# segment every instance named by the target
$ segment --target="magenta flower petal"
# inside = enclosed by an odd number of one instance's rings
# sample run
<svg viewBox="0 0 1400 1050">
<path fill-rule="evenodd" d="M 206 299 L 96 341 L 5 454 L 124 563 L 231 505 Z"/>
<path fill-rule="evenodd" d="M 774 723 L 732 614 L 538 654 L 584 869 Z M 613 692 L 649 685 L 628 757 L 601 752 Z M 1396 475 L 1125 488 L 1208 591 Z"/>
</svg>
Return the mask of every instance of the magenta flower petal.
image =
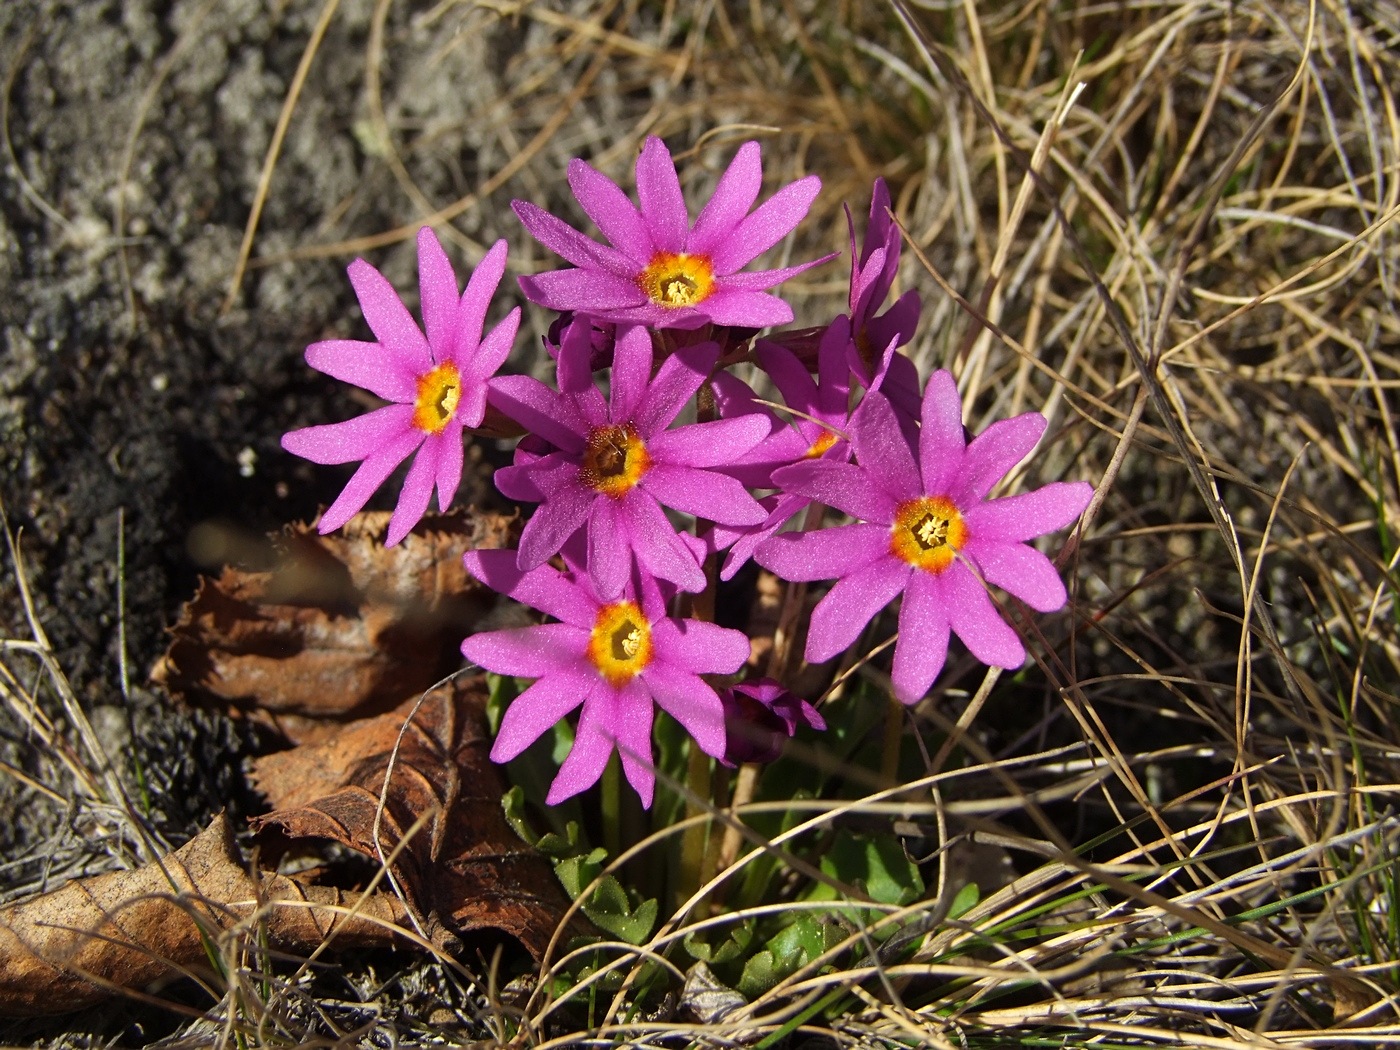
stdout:
<svg viewBox="0 0 1400 1050">
<path fill-rule="evenodd" d="M 1005 590 L 1039 612 L 1053 612 L 1063 607 L 1067 600 L 1066 587 L 1052 562 L 1042 553 L 1021 543 L 980 542 L 973 539 L 965 548 L 985 580 Z"/>
<path fill-rule="evenodd" d="M 679 349 L 664 360 L 651 383 L 648 401 L 645 406 L 639 406 L 635 413 L 636 425 L 641 434 L 649 439 L 672 423 L 703 384 L 718 359 L 719 347 L 711 341 Z"/>
<path fill-rule="evenodd" d="M 766 512 L 738 481 L 712 471 L 677 465 L 658 464 L 649 471 L 643 483 L 644 489 L 663 505 L 697 517 L 730 525 L 757 525 L 766 518 Z"/>
<path fill-rule="evenodd" d="M 579 432 L 586 430 L 586 424 L 566 398 L 562 397 L 531 376 L 514 375 L 499 377 L 492 385 L 489 395 L 490 403 L 530 432 L 538 435 L 553 445 L 571 453 L 582 453 L 584 446 L 584 439 Z"/>
<path fill-rule="evenodd" d="M 858 523 L 802 533 L 779 533 L 757 547 L 754 557 L 757 562 L 783 579 L 795 581 L 811 581 L 834 578 L 864 567 L 887 554 L 889 530 L 885 525 Z"/>
<path fill-rule="evenodd" d="M 986 664 L 1009 669 L 1019 668 L 1026 658 L 1024 647 L 1018 635 L 1003 619 L 993 604 L 982 582 L 963 564 L 956 562 L 938 578 L 943 590 L 944 607 L 952 629 L 977 659 Z"/>
<path fill-rule="evenodd" d="M 554 724 L 589 698 L 591 693 L 601 688 L 597 676 L 580 671 L 555 672 L 541 678 L 519 695 L 506 711 L 490 755 L 493 761 L 500 763 L 514 759 Z"/>
<path fill-rule="evenodd" d="M 964 514 L 971 535 L 1004 542 L 1020 542 L 1056 531 L 1073 522 L 1083 511 L 1093 494 L 1093 487 L 1084 482 L 1052 483 L 1034 491 L 978 504 Z"/>
<path fill-rule="evenodd" d="M 896 502 L 885 490 L 870 485 L 868 471 L 855 465 L 821 460 L 808 460 L 791 465 L 773 472 L 773 484 L 784 491 L 795 493 L 826 504 L 863 521 L 889 525 L 894 519 Z"/>
<path fill-rule="evenodd" d="M 388 401 L 411 402 L 417 394 L 416 375 L 391 356 L 387 358 L 380 344 L 353 340 L 328 340 L 310 344 L 305 350 L 305 360 L 309 366 L 327 375 L 369 391 Z"/>
<path fill-rule="evenodd" d="M 615 249 L 598 244 L 546 211 L 528 202 L 516 200 L 510 204 L 524 226 L 538 241 L 575 266 L 588 270 L 599 270 L 621 278 L 628 275 L 631 268 L 627 256 Z"/>
<path fill-rule="evenodd" d="M 750 641 L 740 632 L 697 620 L 676 621 L 662 620 L 653 625 L 653 642 L 659 659 L 670 664 L 684 665 L 699 674 L 732 674 L 738 671 L 749 658 L 751 651 Z"/>
<path fill-rule="evenodd" d="M 361 259 L 356 259 L 346 269 L 366 320 L 380 345 L 400 362 L 400 366 L 420 374 L 431 368 L 434 362 L 428 341 L 387 279 L 375 268 Z"/>
<path fill-rule="evenodd" d="M 413 412 L 412 406 L 394 404 L 385 406 L 341 423 L 318 425 L 295 430 L 283 435 L 281 443 L 285 450 L 316 463 L 326 465 L 338 464 L 366 459 L 408 428 Z"/>
<path fill-rule="evenodd" d="M 628 328 L 616 337 L 613 363 L 609 407 L 613 420 L 633 419 L 648 390 L 653 360 L 653 352 L 650 332 L 639 326 Z M 643 436 L 650 437 L 650 431 L 638 424 Z M 668 424 L 672 420 L 668 419 L 661 426 Z"/>
<path fill-rule="evenodd" d="M 591 630 L 594 625 L 599 606 L 597 600 L 552 566 L 543 566 L 527 571 L 519 569 L 515 550 L 469 550 L 464 556 L 464 565 L 473 576 L 493 589 L 576 628 Z"/>
<path fill-rule="evenodd" d="M 654 136 L 648 136 L 636 163 L 635 174 L 641 214 L 647 217 L 648 231 L 655 249 L 666 252 L 679 253 L 685 249 L 688 229 L 688 213 L 672 157 L 662 140 Z"/>
<path fill-rule="evenodd" d="M 568 163 L 567 175 L 571 190 L 585 212 L 612 245 L 624 255 L 632 259 L 647 257 L 656 249 L 641 214 L 616 184 L 579 158 Z"/>
<path fill-rule="evenodd" d="M 432 348 L 449 348 L 455 345 L 458 322 L 458 288 L 455 272 L 433 229 L 425 226 L 419 232 L 417 241 L 419 270 L 420 304 L 428 346 Z M 485 301 L 481 308 L 484 315 Z"/>
<path fill-rule="evenodd" d="M 626 543 L 623 552 L 630 550 L 640 564 L 653 574 L 676 584 L 683 590 L 697 592 L 704 589 L 705 577 L 695 556 L 677 534 L 655 499 L 644 491 L 632 490 L 625 502 L 625 520 L 620 531 Z M 592 549 L 592 532 L 597 519 L 590 523 L 590 553 Z"/>
<path fill-rule="evenodd" d="M 610 601 L 624 590 L 631 564 L 631 553 L 640 556 L 640 551 L 633 551 L 620 502 L 609 497 L 595 495 L 587 525 L 587 567 L 601 596 Z"/>
<path fill-rule="evenodd" d="M 709 755 L 717 757 L 724 754 L 725 734 L 723 706 L 717 694 L 699 677 L 683 667 L 658 661 L 646 669 L 643 675 L 656 703 L 682 725 L 702 751 Z"/>
<path fill-rule="evenodd" d="M 1029 454 L 1046 429 L 1047 420 L 1037 412 L 1028 412 L 1014 418 L 994 422 L 968 446 L 963 461 L 963 472 L 951 493 L 955 501 L 970 503 L 984 498 L 995 483 Z"/>
<path fill-rule="evenodd" d="M 761 151 L 758 143 L 752 141 L 743 144 L 736 153 L 691 230 L 688 246 L 691 251 L 703 255 L 713 255 L 723 240 L 730 236 L 743 218 L 752 209 L 762 185 Z"/>
<path fill-rule="evenodd" d="M 919 439 L 920 456 L 925 492 L 943 492 L 949 490 L 953 475 L 960 469 L 965 443 L 960 398 L 952 375 L 946 370 L 939 369 L 930 377 L 922 401 L 922 426 Z"/>
<path fill-rule="evenodd" d="M 892 680 L 896 697 L 903 703 L 913 704 L 925 696 L 945 663 L 950 635 L 950 625 L 943 609 L 944 593 L 940 582 L 943 577 L 914 571 L 905 592 L 898 621 L 900 637 L 893 659 Z"/>
<path fill-rule="evenodd" d="M 594 268 L 578 268 L 547 272 L 518 278 L 521 288 L 531 300 L 550 309 L 583 313 L 618 312 L 629 307 L 641 307 L 647 302 L 645 294 L 633 279 Z M 652 316 L 649 308 L 647 316 Z"/>
<path fill-rule="evenodd" d="M 776 244 L 796 227 L 806 215 L 821 188 L 820 178 L 811 175 L 785 186 L 766 202 L 740 222 L 731 236 L 719 245 L 711 257 L 716 272 L 725 275 L 731 274 Z"/>
<path fill-rule="evenodd" d="M 896 416 L 887 399 L 877 391 L 870 391 L 851 418 L 850 435 L 856 458 L 875 484 L 897 502 L 913 498 L 920 490 L 919 477 L 910 448 L 903 436 Z"/>
<path fill-rule="evenodd" d="M 651 737 L 654 718 L 653 698 L 641 680 L 635 679 L 621 690 L 617 698 L 617 716 L 614 724 L 615 742 L 626 778 L 638 795 L 644 808 L 650 808 L 654 797 L 655 770 L 652 758 Z"/>
<path fill-rule="evenodd" d="M 814 664 L 830 659 L 854 643 L 870 620 L 904 588 L 914 570 L 908 564 L 887 555 L 874 559 L 865 566 L 845 574 L 818 603 L 812 613 L 805 659 Z"/>
<path fill-rule="evenodd" d="M 763 290 L 788 280 L 816 266 L 821 265 L 835 258 L 840 253 L 830 253 L 816 259 L 792 266 L 766 270 L 745 271 L 728 275 L 725 282 L 727 289 L 743 291 Z"/>
<path fill-rule="evenodd" d="M 520 317 L 518 307 L 498 325 L 496 343 L 489 348 L 483 343 L 482 336 L 487 308 L 504 274 L 507 256 L 507 242 L 502 238 L 495 243 L 472 273 L 458 305 L 455 337 L 452 343 L 454 360 L 462 367 L 467 367 L 470 355 L 486 352 L 493 356 L 499 352 L 499 345 L 503 339 L 507 353 Z M 505 360 L 502 354 L 484 374 L 493 374 Z"/>
<path fill-rule="evenodd" d="M 653 454 L 670 464 L 704 468 L 721 467 L 734 463 L 768 436 L 770 424 L 764 417 L 752 414 L 696 424 L 658 434 L 647 443 Z"/>
<path fill-rule="evenodd" d="M 426 435 L 404 481 L 400 496 L 390 520 L 384 545 L 389 547 L 396 546 L 422 517 L 430 503 L 436 478 L 442 443 L 439 435 Z"/>
<path fill-rule="evenodd" d="M 551 786 L 546 799 L 547 805 L 557 805 L 593 785 L 601 776 L 614 748 L 616 727 L 620 721 L 616 694 L 613 690 L 598 688 L 585 701 L 574 743 Z"/>
<path fill-rule="evenodd" d="M 338 497 L 323 515 L 318 528 L 323 535 L 341 527 L 363 507 L 373 493 L 403 461 L 421 445 L 426 435 L 411 428 L 398 434 L 365 458 Z"/>
<path fill-rule="evenodd" d="M 588 632 L 570 624 L 551 623 L 520 628 L 470 635 L 462 642 L 462 653 L 466 659 L 497 674 L 525 677 L 539 677 L 570 669 L 584 657 L 589 639 Z M 576 699 L 574 704 L 548 720 L 550 725 L 578 703 Z M 536 732 L 528 739 L 532 740 L 540 734 Z"/>
<path fill-rule="evenodd" d="M 443 434 L 437 468 L 436 486 L 438 494 L 438 505 L 441 512 L 447 511 L 454 497 L 461 480 L 464 456 L 461 425 L 457 424 L 450 424 Z"/>
<path fill-rule="evenodd" d="M 546 494 L 546 498 L 530 517 L 521 533 L 519 552 L 519 562 L 522 568 L 529 569 L 543 564 L 558 551 L 571 536 L 585 525 L 598 497 L 596 493 L 577 480 L 577 467 L 567 463 L 561 467 L 561 474 L 567 475 L 566 481 Z"/>
<path fill-rule="evenodd" d="M 761 328 L 791 323 L 794 317 L 791 307 L 782 300 L 766 292 L 726 289 L 716 292 L 706 304 L 708 317 L 714 324 L 738 327 Z"/>
</svg>

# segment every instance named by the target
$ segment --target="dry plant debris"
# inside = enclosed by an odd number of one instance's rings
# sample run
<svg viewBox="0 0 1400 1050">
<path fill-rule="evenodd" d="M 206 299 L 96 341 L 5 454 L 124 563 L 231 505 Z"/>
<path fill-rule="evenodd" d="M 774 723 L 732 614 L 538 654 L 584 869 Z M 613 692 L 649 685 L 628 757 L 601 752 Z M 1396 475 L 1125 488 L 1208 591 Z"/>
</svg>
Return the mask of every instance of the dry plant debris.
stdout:
<svg viewBox="0 0 1400 1050">
<path fill-rule="evenodd" d="M 393 895 L 381 892 L 361 894 L 267 872 L 250 873 L 235 844 L 229 822 L 221 815 L 206 830 L 173 853 L 139 868 L 71 881 L 54 891 L 0 910 L 0 1014 L 14 1016 L 73 1012 L 120 991 L 138 992 L 152 983 L 183 975 L 218 981 L 211 963 L 231 951 L 242 952 L 264 945 L 306 956 L 333 939 L 338 950 L 392 945 L 407 921 L 407 909 Z"/>
</svg>

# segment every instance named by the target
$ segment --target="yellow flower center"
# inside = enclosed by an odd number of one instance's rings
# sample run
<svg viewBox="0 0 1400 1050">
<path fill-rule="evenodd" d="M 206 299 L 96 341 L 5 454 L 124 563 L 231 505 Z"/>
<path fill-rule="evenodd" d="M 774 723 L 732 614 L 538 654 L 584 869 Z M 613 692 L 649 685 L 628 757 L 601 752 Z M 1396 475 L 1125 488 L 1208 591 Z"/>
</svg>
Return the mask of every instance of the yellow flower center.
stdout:
<svg viewBox="0 0 1400 1050">
<path fill-rule="evenodd" d="M 707 299 L 714 291 L 714 272 L 709 256 L 657 252 L 636 279 L 643 291 L 654 304 L 669 308 L 680 308 L 692 306 Z"/>
<path fill-rule="evenodd" d="M 933 574 L 941 573 L 951 564 L 956 553 L 967 541 L 967 528 L 961 515 L 950 499 L 939 497 L 922 497 L 904 502 L 897 507 L 891 531 L 890 552 L 917 568 Z"/>
<path fill-rule="evenodd" d="M 652 641 L 649 623 L 635 602 L 625 600 L 604 606 L 599 612 L 590 636 L 587 655 L 603 677 L 614 687 L 623 686 L 648 665 L 652 658 Z"/>
<path fill-rule="evenodd" d="M 804 454 L 804 458 L 812 459 L 819 457 L 836 443 L 839 437 L 832 431 L 824 429 Z"/>
<path fill-rule="evenodd" d="M 582 462 L 581 472 L 583 481 L 600 493 L 619 498 L 632 489 L 652 465 L 644 443 L 631 423 L 593 428 L 589 435 Z"/>
<path fill-rule="evenodd" d="M 446 361 L 417 379 L 418 390 L 412 423 L 415 427 L 429 434 L 440 434 L 454 416 L 461 398 L 461 379 L 457 366 Z"/>
</svg>

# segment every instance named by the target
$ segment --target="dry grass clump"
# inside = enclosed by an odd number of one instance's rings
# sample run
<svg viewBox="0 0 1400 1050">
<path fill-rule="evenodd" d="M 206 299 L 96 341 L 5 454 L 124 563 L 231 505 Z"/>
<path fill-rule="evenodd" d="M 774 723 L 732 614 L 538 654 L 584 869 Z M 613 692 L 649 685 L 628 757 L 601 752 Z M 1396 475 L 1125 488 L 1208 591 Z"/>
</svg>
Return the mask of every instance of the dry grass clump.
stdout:
<svg viewBox="0 0 1400 1050">
<path fill-rule="evenodd" d="M 773 182 L 816 170 L 827 186 L 793 253 L 844 245 L 843 199 L 859 214 L 875 174 L 890 181 L 908 246 L 903 283 L 921 290 L 926 316 L 914 349 L 923 369 L 953 368 L 977 431 L 991 419 L 1034 408 L 1052 420 L 1034 477 L 1105 479 L 1079 542 L 1063 554 L 1074 597 L 1068 615 L 1024 626 L 1037 662 L 1025 673 L 977 678 L 956 661 L 910 723 L 926 750 L 926 775 L 849 800 L 752 806 L 699 821 L 758 822 L 779 807 L 800 814 L 767 848 L 801 854 L 837 826 L 893 827 L 921 857 L 932 899 L 907 907 L 841 912 L 849 935 L 752 1004 L 682 996 L 693 1020 L 649 1019 L 632 996 L 646 964 L 664 971 L 685 936 L 745 919 L 718 905 L 756 852 L 679 907 L 647 945 L 610 948 L 622 989 L 595 974 L 566 1003 L 544 979 L 529 993 L 479 1003 L 495 1039 L 533 1044 L 768 1045 L 814 1035 L 857 1046 L 1378 1046 L 1400 1041 L 1400 828 L 1391 801 L 1400 784 L 1400 614 L 1396 607 L 1400 466 L 1393 391 L 1400 385 L 1395 216 L 1400 212 L 1400 26 L 1386 5 L 1242 2 L 876 4 L 809 2 L 703 4 L 458 2 L 412 14 L 381 0 L 367 56 L 368 117 L 363 129 L 404 193 L 400 228 L 356 229 L 354 201 L 327 202 L 324 242 L 263 255 L 250 237 L 253 266 L 290 266 L 308 255 L 345 255 L 406 239 L 421 221 L 456 221 L 466 251 L 507 235 L 520 271 L 547 265 L 504 208 L 517 195 L 576 217 L 561 172 L 578 154 L 623 180 L 643 134 L 666 136 L 699 190 L 740 140 L 759 136 Z M 515 46 L 496 57 L 500 93 L 448 117 L 410 112 L 393 88 L 479 32 Z M 790 289 L 799 322 L 820 323 L 842 308 L 844 262 Z M 441 148 L 468 124 L 476 143 L 469 157 Z M 883 923 L 909 931 L 891 941 L 875 936 Z M 305 1032 L 331 1033 L 308 1009 Z M 425 193 L 446 180 L 460 195 Z"/>
</svg>

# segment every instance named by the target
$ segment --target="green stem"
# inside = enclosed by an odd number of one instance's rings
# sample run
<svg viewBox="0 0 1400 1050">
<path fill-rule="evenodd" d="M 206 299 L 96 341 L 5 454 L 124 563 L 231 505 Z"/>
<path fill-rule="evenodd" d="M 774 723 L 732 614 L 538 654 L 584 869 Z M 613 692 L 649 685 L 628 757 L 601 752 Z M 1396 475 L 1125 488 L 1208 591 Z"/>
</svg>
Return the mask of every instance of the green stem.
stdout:
<svg viewBox="0 0 1400 1050">
<path fill-rule="evenodd" d="M 604 845 L 610 859 L 616 858 L 622 852 L 621 835 L 621 769 L 619 755 L 614 751 L 607 764 L 601 778 L 601 795 L 600 799 Z"/>
</svg>

